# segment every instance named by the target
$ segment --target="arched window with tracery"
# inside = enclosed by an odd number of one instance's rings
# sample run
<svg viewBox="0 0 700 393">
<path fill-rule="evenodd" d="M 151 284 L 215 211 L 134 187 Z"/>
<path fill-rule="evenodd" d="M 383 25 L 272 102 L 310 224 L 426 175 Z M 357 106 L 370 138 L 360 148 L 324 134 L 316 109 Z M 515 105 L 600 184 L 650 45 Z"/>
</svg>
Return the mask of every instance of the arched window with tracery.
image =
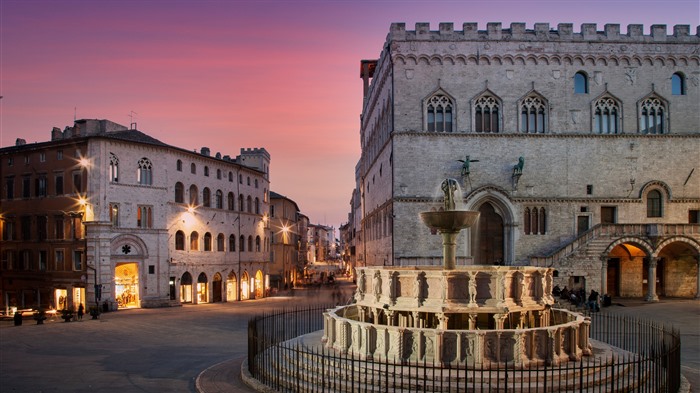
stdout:
<svg viewBox="0 0 700 393">
<path fill-rule="evenodd" d="M 138 163 L 137 178 L 137 183 L 143 185 L 152 185 L 152 164 L 149 159 L 144 157 L 144 158 L 140 159 Z"/>
<path fill-rule="evenodd" d="M 240 235 L 239 242 L 239 248 L 241 252 L 244 252 L 245 250 L 245 239 L 244 235 Z"/>
<path fill-rule="evenodd" d="M 236 250 L 236 239 L 235 235 L 231 234 L 229 237 L 229 252 L 235 252 Z"/>
<path fill-rule="evenodd" d="M 261 250 L 261 240 L 260 236 L 256 236 L 255 241 L 255 248 L 256 252 L 260 252 Z"/>
<path fill-rule="evenodd" d="M 593 106 L 594 116 L 593 122 L 594 128 L 594 132 L 597 134 L 616 134 L 620 132 L 620 105 L 613 97 L 605 96 L 594 102 Z"/>
<path fill-rule="evenodd" d="M 480 96 L 474 103 L 475 123 L 475 131 L 481 133 L 498 133 L 500 129 L 499 122 L 500 124 L 500 103 L 494 96 L 487 94 Z"/>
<path fill-rule="evenodd" d="M 520 132 L 525 133 L 545 133 L 548 129 L 547 104 L 546 100 L 537 94 L 533 93 L 524 98 L 520 103 L 520 112 L 521 116 L 520 127 Z"/>
<path fill-rule="evenodd" d="M 119 160 L 115 154 L 111 153 L 110 154 L 110 158 L 109 171 L 110 181 L 113 182 L 118 182 L 119 172 Z"/>
<path fill-rule="evenodd" d="M 451 99 L 447 96 L 442 94 L 436 94 L 428 99 L 426 105 L 425 114 L 427 131 L 432 132 L 452 132 L 453 126 L 453 108 L 454 106 Z"/>
<path fill-rule="evenodd" d="M 523 230 L 526 235 L 536 235 L 540 234 L 542 235 L 546 234 L 547 225 L 546 210 L 544 207 L 526 207 L 524 211 L 523 222 Z"/>
<path fill-rule="evenodd" d="M 253 239 L 252 235 L 249 235 L 248 238 L 248 248 L 249 252 L 252 252 L 253 250 Z"/>
<path fill-rule="evenodd" d="M 644 134 L 664 134 L 667 128 L 665 119 L 666 113 L 665 103 L 658 97 L 649 97 L 645 99 L 640 103 L 639 116 L 640 132 Z"/>
<path fill-rule="evenodd" d="M 252 197 L 249 195 L 246 200 L 247 200 L 247 212 L 252 213 Z"/>
<path fill-rule="evenodd" d="M 260 214 L 260 201 L 258 197 L 256 197 L 255 200 L 255 212 L 256 214 Z"/>
<path fill-rule="evenodd" d="M 239 194 L 239 198 L 238 196 L 239 202 L 239 208 L 238 210 L 242 212 L 244 211 L 244 198 L 243 194 Z"/>
</svg>

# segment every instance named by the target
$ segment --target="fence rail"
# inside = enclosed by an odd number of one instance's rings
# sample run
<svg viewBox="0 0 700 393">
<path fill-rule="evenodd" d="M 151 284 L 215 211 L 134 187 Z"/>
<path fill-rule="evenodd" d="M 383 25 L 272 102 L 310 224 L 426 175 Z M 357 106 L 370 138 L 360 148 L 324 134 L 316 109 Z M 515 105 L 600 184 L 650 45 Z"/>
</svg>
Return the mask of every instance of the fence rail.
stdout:
<svg viewBox="0 0 700 393">
<path fill-rule="evenodd" d="M 320 343 L 321 335 L 317 332 L 323 329 L 323 312 L 333 306 L 296 309 L 285 309 L 252 318 L 249 322 L 248 364 L 251 375 L 266 386 L 281 392 L 543 392 L 677 392 L 680 386 L 680 334 L 676 329 L 654 322 L 616 315 L 595 313 L 591 315 L 591 338 L 605 344 L 604 349 L 596 348 L 607 353 L 557 365 L 542 364 L 537 367 L 519 368 L 507 363 L 495 368 L 483 368 L 468 362 L 435 364 L 425 359 L 421 362 L 410 362 L 403 359 L 365 359 L 350 353 L 341 353 L 324 348 Z M 301 335 L 314 334 L 318 336 L 300 339 Z"/>
</svg>

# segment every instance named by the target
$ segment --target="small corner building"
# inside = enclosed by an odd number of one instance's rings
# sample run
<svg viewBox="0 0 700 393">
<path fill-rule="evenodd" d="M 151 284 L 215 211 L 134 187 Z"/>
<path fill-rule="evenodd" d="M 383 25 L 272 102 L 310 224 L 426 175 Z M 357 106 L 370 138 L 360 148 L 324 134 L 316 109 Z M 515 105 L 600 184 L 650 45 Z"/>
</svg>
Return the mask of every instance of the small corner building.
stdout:
<svg viewBox="0 0 700 393">
<path fill-rule="evenodd" d="M 19 138 L 14 146 L 0 148 L 0 179 L 3 183 L 0 198 L 0 230 L 2 234 L 0 277 L 0 301 L 3 311 L 32 308 L 59 309 L 98 305 L 111 310 L 135 307 L 157 307 L 263 298 L 269 285 L 270 233 L 268 228 L 270 155 L 264 148 L 242 148 L 237 156 L 214 154 L 205 146 L 198 153 L 169 145 L 142 132 L 106 120 L 83 119 L 64 129 L 54 128 L 48 141 L 28 144 Z"/>
<path fill-rule="evenodd" d="M 459 180 L 463 208 L 481 212 L 478 226 L 462 232 L 458 242 L 458 264 L 529 265 L 553 268 L 555 286 L 593 290 L 615 297 L 633 297 L 656 301 L 660 297 L 699 298 L 700 289 L 700 137 L 699 28 L 686 25 L 645 27 L 631 24 L 623 34 L 618 24 L 584 25 L 536 23 L 532 29 L 521 23 L 489 23 L 485 26 L 417 23 L 412 30 L 403 23 L 393 23 L 378 58 L 360 61 L 360 74 L 364 87 L 360 134 L 362 153 L 356 168 L 356 186 L 350 204 L 348 239 L 351 263 L 357 266 L 441 265 L 440 239 L 420 223 L 419 212 L 431 209 L 439 195 L 439 183 L 447 177 Z"/>
</svg>

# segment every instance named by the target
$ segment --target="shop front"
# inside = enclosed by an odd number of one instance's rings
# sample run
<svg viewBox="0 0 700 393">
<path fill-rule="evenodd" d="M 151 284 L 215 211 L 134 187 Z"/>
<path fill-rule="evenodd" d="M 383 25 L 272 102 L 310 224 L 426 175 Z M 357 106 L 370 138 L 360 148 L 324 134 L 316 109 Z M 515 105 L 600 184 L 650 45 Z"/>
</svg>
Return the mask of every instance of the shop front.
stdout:
<svg viewBox="0 0 700 393">
<path fill-rule="evenodd" d="M 115 297 L 117 302 L 118 308 L 122 309 L 127 308 L 135 308 L 140 307 L 139 292 L 139 266 L 137 262 L 116 263 L 114 278 L 115 282 Z"/>
</svg>

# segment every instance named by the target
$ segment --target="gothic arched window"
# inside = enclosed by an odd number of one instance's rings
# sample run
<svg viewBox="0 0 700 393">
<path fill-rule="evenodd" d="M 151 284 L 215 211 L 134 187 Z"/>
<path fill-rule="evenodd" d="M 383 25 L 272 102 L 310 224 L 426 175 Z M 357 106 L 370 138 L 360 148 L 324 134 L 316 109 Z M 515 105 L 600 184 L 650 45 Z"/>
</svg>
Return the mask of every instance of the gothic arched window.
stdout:
<svg viewBox="0 0 700 393">
<path fill-rule="evenodd" d="M 499 125 L 500 119 L 499 115 L 500 111 L 500 105 L 498 100 L 494 97 L 490 95 L 483 95 L 477 99 L 474 105 L 475 119 L 475 132 L 494 133 L 498 133 L 500 128 Z"/>
<path fill-rule="evenodd" d="M 428 99 L 426 107 L 426 121 L 427 131 L 434 132 L 452 132 L 453 116 L 453 104 L 450 98 L 445 95 L 437 94 Z"/>
<path fill-rule="evenodd" d="M 613 98 L 608 95 L 597 100 L 594 104 L 594 132 L 598 134 L 616 134 L 620 132 L 620 111 L 618 102 Z"/>
<path fill-rule="evenodd" d="M 521 115 L 520 128 L 521 133 L 545 133 L 548 129 L 547 106 L 546 100 L 537 94 L 530 94 L 520 102 L 520 111 Z"/>
<path fill-rule="evenodd" d="M 149 159 L 145 157 L 138 161 L 137 182 L 142 185 L 152 185 L 152 164 Z"/>
<path fill-rule="evenodd" d="M 117 157 L 112 153 L 110 153 L 109 174 L 111 183 L 112 182 L 118 182 L 119 172 L 119 161 Z"/>
<path fill-rule="evenodd" d="M 663 134 L 666 130 L 666 122 L 665 115 L 666 117 L 665 103 L 658 97 L 653 96 L 645 99 L 640 104 L 639 120 L 640 128 L 640 132 L 644 134 Z"/>
</svg>

